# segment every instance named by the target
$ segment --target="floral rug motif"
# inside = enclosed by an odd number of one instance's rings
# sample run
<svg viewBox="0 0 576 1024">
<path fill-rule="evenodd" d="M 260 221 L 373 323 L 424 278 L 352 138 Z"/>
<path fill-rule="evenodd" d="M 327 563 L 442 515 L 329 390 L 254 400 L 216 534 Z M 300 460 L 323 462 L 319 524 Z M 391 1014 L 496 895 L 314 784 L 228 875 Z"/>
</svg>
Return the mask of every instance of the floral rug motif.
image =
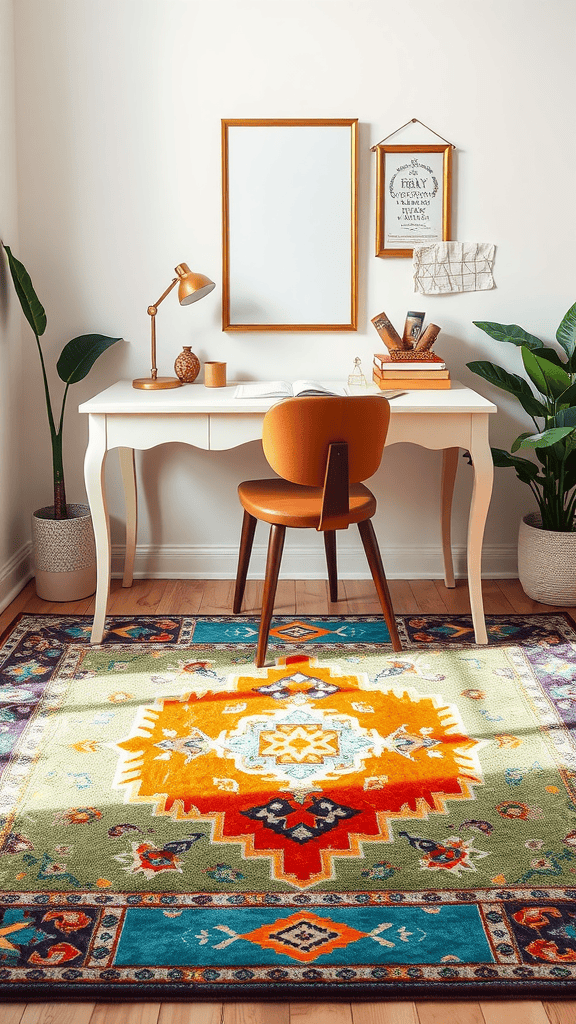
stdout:
<svg viewBox="0 0 576 1024">
<path fill-rule="evenodd" d="M 241 998 L 379 998 L 399 996 L 568 995 L 576 977 L 576 631 L 567 615 L 489 616 L 489 646 L 474 646 L 470 616 L 431 615 L 398 617 L 404 651 L 393 653 L 384 622 L 377 616 L 280 617 L 272 621 L 267 668 L 253 667 L 258 622 L 247 617 L 122 617 L 108 619 L 103 645 L 91 647 L 89 617 L 22 615 L 0 651 L 0 995 L 6 997 Z"/>
</svg>

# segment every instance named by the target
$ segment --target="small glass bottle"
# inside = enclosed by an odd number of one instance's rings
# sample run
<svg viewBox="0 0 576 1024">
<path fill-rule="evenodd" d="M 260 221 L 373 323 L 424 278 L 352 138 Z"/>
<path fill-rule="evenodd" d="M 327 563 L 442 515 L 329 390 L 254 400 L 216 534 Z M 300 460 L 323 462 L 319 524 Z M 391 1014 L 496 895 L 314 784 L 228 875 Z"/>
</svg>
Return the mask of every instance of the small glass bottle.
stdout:
<svg viewBox="0 0 576 1024">
<path fill-rule="evenodd" d="M 360 358 L 356 357 L 354 360 L 354 367 L 352 372 L 348 377 L 347 385 L 354 386 L 367 387 L 367 381 L 362 371 L 361 362 Z"/>
</svg>

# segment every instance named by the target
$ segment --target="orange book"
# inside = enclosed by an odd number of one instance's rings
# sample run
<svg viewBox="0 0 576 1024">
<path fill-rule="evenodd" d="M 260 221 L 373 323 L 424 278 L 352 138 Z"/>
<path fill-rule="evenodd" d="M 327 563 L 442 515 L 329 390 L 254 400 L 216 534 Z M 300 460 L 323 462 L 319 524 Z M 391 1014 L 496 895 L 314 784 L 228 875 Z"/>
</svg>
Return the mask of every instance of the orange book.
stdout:
<svg viewBox="0 0 576 1024">
<path fill-rule="evenodd" d="M 449 379 L 450 375 L 449 370 L 445 369 L 434 370 L 426 369 L 397 370 L 398 364 L 391 363 L 382 368 L 374 364 L 373 373 L 381 379 L 388 379 L 391 377 L 395 379 L 413 378 L 437 380 L 444 379 Z"/>
<path fill-rule="evenodd" d="M 373 379 L 378 385 L 381 390 L 390 389 L 401 389 L 405 391 L 416 390 L 447 390 L 451 388 L 451 383 L 449 379 L 430 380 L 419 377 L 412 377 L 405 373 L 402 377 L 388 377 L 381 379 L 374 371 Z"/>
</svg>

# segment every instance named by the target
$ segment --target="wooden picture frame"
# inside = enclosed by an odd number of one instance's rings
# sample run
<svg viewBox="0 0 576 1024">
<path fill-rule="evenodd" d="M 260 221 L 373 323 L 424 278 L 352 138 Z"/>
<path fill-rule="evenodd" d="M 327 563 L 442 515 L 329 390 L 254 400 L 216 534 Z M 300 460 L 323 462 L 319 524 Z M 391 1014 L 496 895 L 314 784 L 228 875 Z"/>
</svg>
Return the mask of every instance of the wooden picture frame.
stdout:
<svg viewBox="0 0 576 1024">
<path fill-rule="evenodd" d="M 222 176 L 223 274 L 222 327 L 224 331 L 308 332 L 357 330 L 358 306 L 358 184 L 357 119 L 222 119 Z"/>
<path fill-rule="evenodd" d="M 376 146 L 377 164 L 376 210 L 376 257 L 412 258 L 414 246 L 450 240 L 451 234 L 452 144 L 432 145 L 381 145 Z"/>
</svg>

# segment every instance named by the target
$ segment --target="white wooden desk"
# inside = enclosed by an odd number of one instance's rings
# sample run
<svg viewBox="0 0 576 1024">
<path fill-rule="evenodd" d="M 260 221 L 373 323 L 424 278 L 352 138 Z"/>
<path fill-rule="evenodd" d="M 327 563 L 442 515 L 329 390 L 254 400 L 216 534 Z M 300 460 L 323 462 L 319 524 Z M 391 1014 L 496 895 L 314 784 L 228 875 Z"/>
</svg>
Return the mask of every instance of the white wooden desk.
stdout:
<svg viewBox="0 0 576 1024">
<path fill-rule="evenodd" d="M 110 532 L 105 490 L 104 464 L 108 451 L 118 448 L 126 503 L 126 549 L 123 587 L 132 585 L 137 525 L 137 503 L 134 450 L 145 450 L 167 442 L 181 442 L 207 450 L 226 450 L 260 438 L 264 414 L 277 399 L 235 400 L 235 385 L 217 390 L 194 384 L 166 391 L 140 391 L 133 389 L 130 381 L 120 381 L 80 406 L 79 411 L 89 415 L 89 440 L 85 460 L 85 483 L 95 531 L 97 564 L 97 591 L 91 643 L 101 643 L 110 584 Z M 453 382 L 450 390 L 408 392 L 391 400 L 391 416 L 386 445 L 407 441 L 429 449 L 443 450 L 441 517 L 445 585 L 454 587 L 451 541 L 451 511 L 459 448 L 469 450 L 473 459 L 474 483 L 468 525 L 467 560 L 469 588 L 476 643 L 487 644 L 481 587 L 481 558 L 483 534 L 492 490 L 493 466 L 488 437 L 488 415 L 497 411 L 493 404 L 458 382 Z"/>
</svg>

